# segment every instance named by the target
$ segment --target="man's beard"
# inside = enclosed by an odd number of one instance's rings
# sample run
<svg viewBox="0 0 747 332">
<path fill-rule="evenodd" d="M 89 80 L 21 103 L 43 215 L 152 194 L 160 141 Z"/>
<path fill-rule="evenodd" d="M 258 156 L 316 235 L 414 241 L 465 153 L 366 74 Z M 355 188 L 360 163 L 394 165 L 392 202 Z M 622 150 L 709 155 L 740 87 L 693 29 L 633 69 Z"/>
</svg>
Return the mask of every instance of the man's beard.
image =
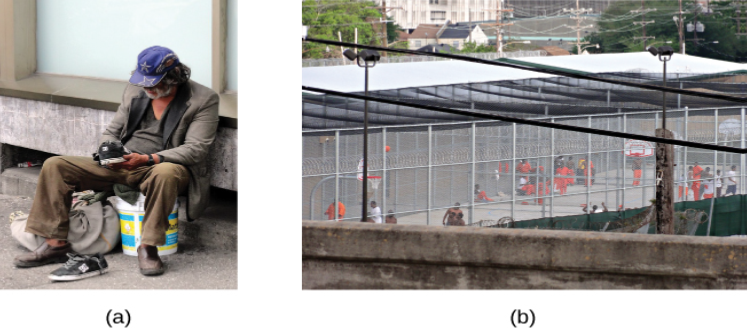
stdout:
<svg viewBox="0 0 747 332">
<path fill-rule="evenodd" d="M 171 94 L 173 87 L 174 86 L 170 85 L 165 89 L 161 88 L 157 88 L 153 90 L 148 91 L 147 89 L 146 91 L 146 95 L 151 99 L 157 99 L 165 97 Z M 156 94 L 151 94 L 151 92 L 153 92 Z"/>
</svg>

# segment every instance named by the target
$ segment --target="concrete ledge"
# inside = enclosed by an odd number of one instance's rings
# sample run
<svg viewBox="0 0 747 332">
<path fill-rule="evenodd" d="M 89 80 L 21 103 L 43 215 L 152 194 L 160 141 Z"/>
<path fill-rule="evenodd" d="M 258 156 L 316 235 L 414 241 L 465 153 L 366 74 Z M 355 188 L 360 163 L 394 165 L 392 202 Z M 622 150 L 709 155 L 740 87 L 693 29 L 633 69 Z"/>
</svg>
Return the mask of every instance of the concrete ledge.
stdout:
<svg viewBox="0 0 747 332">
<path fill-rule="evenodd" d="M 38 166 L 33 168 L 13 168 L 5 170 L 0 176 L 0 192 L 6 195 L 27 196 L 33 198 L 36 190 L 40 169 Z"/>
<path fill-rule="evenodd" d="M 114 112 L 98 109 L 69 106 L 55 103 L 0 96 L 0 116 L 3 120 L 0 124 L 0 144 L 7 144 L 59 155 L 90 156 L 98 147 L 98 139 L 114 116 Z M 214 146 L 208 155 L 211 185 L 225 189 L 237 191 L 238 153 L 238 139 L 237 128 L 218 127 Z M 12 156 L 2 156 L 0 151 L 0 162 L 4 159 L 13 160 Z M 14 194 L 9 191 L 4 194 Z"/>
<path fill-rule="evenodd" d="M 387 288 L 522 289 L 541 288 L 546 289 L 629 288 L 633 289 L 698 288 L 747 288 L 747 238 L 718 238 L 561 231 L 396 225 L 303 221 L 302 229 L 303 288 Z"/>
</svg>

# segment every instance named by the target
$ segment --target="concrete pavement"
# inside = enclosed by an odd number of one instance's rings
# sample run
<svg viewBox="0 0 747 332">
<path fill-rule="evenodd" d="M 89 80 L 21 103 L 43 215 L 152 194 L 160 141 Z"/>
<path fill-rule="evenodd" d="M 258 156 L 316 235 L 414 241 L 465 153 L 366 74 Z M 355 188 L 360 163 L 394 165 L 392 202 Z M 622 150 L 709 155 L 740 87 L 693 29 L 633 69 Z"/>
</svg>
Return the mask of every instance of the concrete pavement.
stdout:
<svg viewBox="0 0 747 332">
<path fill-rule="evenodd" d="M 210 206 L 202 218 L 192 223 L 186 222 L 184 208 L 185 204 L 181 204 L 179 219 L 179 245 L 177 253 L 162 257 L 167 271 L 160 277 L 146 277 L 140 274 L 136 257 L 123 255 L 121 248 L 121 244 L 105 257 L 109 265 L 109 272 L 103 275 L 72 282 L 54 282 L 46 277 L 52 271 L 58 268 L 62 264 L 53 264 L 40 267 L 23 269 L 17 268 L 12 264 L 13 257 L 27 251 L 11 235 L 8 216 L 11 212 L 19 210 L 26 212 L 30 210 L 32 199 L 24 196 L 0 195 L 0 289 L 238 289 L 237 234 L 237 213 L 236 192 L 213 190 Z"/>
</svg>

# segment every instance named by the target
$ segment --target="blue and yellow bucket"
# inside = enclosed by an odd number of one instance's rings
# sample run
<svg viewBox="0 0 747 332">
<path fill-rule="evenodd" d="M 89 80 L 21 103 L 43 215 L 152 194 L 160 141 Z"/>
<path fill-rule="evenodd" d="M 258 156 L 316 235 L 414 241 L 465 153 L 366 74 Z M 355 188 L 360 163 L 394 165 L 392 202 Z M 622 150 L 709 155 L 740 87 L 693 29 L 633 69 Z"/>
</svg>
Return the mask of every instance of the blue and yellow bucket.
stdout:
<svg viewBox="0 0 747 332">
<path fill-rule="evenodd" d="M 121 228 L 121 232 L 122 248 L 125 255 L 137 256 L 137 247 L 139 246 L 142 235 L 142 222 L 144 218 L 144 206 L 145 197 L 141 193 L 135 205 L 131 205 L 117 196 L 114 200 L 118 212 Z M 166 232 L 166 243 L 162 246 L 157 247 L 160 256 L 168 255 L 176 252 L 178 247 L 178 200 L 174 203 L 174 207 L 168 218 L 169 223 L 169 227 Z"/>
</svg>

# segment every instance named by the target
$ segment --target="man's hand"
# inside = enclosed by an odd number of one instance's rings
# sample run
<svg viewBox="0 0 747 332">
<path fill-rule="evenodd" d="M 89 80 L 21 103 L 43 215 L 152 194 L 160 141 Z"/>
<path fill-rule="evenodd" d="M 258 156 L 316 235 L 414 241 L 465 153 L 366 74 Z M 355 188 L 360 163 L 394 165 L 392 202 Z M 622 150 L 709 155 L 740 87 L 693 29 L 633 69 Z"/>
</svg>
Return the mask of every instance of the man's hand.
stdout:
<svg viewBox="0 0 747 332">
<path fill-rule="evenodd" d="M 117 170 L 122 169 L 129 170 L 133 170 L 139 167 L 146 165 L 148 161 L 148 155 L 143 155 L 136 153 L 131 153 L 122 157 L 127 161 L 121 163 L 113 164 L 109 165 L 111 169 Z"/>
</svg>

